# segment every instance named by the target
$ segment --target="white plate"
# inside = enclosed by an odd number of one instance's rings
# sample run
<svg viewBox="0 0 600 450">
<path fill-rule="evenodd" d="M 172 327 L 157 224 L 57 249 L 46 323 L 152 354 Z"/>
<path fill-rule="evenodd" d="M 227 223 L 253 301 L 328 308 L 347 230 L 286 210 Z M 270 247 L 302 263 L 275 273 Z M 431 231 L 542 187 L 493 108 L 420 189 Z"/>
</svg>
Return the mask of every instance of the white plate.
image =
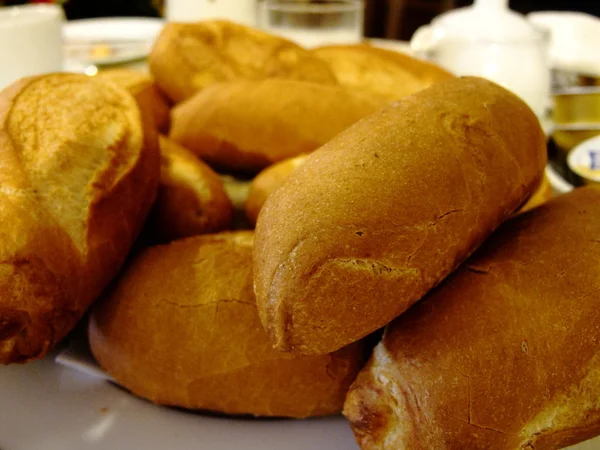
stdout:
<svg viewBox="0 0 600 450">
<path fill-rule="evenodd" d="M 43 360 L 23 366 L 16 365 L 0 368 L 0 450 L 163 450 L 171 448 L 177 450 L 353 450 L 358 448 L 346 421 L 340 417 L 305 420 L 261 420 L 212 417 L 157 406 L 137 398 L 107 382 L 55 364 L 52 355 Z M 596 439 L 572 448 L 572 450 L 599 450 L 600 440 Z"/>
<path fill-rule="evenodd" d="M 340 417 L 306 420 L 263 420 L 210 417 L 157 406 L 137 398 L 109 383 L 57 365 L 49 358 L 23 366 L 0 367 L 0 450 L 163 450 L 171 448 L 178 450 L 353 450 L 357 448 L 347 422 Z"/>
<path fill-rule="evenodd" d="M 78 62 L 88 64 L 116 64 L 143 58 L 148 54 L 156 38 L 164 26 L 164 21 L 160 19 L 144 18 L 122 18 L 117 17 L 102 19 L 86 19 L 67 22 L 63 28 L 63 36 L 67 63 L 73 65 Z"/>
</svg>

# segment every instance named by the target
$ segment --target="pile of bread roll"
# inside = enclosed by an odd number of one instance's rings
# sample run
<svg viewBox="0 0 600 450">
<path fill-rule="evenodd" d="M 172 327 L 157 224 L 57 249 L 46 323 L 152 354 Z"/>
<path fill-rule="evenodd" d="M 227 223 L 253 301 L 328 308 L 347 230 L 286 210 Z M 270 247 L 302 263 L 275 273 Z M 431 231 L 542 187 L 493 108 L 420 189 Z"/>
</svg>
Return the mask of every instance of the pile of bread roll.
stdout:
<svg viewBox="0 0 600 450">
<path fill-rule="evenodd" d="M 45 356 L 89 310 L 89 341 L 98 363 L 130 392 L 159 404 L 231 414 L 303 418 L 344 412 L 362 449 L 552 449 L 572 445 L 600 433 L 600 307 L 600 191 L 587 187 L 548 201 L 551 191 L 543 175 L 546 159 L 545 137 L 534 114 L 520 99 L 495 84 L 478 78 L 457 78 L 430 63 L 366 45 L 324 47 L 310 50 L 259 31 L 225 21 L 166 25 L 149 58 L 151 75 L 115 69 L 96 76 L 53 74 L 21 80 L 0 94 L 0 363 L 26 362 Z"/>
</svg>

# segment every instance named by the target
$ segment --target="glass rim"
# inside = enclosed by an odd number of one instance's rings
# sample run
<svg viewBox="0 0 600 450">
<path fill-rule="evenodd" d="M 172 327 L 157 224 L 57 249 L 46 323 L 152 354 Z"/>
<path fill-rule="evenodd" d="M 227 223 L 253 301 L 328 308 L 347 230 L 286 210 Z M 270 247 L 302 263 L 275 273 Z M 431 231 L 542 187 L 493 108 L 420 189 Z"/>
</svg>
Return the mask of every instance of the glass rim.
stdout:
<svg viewBox="0 0 600 450">
<path fill-rule="evenodd" d="M 265 0 L 264 7 L 269 11 L 289 12 L 308 13 L 346 12 L 353 12 L 361 10 L 364 6 L 364 2 L 361 0 L 332 0 L 327 3 L 309 3 L 299 0 Z"/>
</svg>

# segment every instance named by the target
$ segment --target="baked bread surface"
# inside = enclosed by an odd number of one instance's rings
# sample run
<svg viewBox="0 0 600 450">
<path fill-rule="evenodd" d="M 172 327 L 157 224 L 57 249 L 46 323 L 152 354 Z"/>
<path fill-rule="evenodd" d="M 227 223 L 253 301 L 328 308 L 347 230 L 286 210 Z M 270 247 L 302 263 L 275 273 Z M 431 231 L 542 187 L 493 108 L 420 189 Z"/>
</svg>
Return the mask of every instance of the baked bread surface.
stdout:
<svg viewBox="0 0 600 450">
<path fill-rule="evenodd" d="M 170 137 L 177 142 L 195 152 L 197 156 L 215 166 L 236 171 L 256 172 L 278 161 L 313 151 L 362 118 L 376 111 L 387 103 L 380 98 L 338 86 L 323 85 L 304 81 L 271 79 L 260 81 L 238 81 L 210 86 L 173 110 Z"/>
<path fill-rule="evenodd" d="M 220 177 L 207 165 L 196 157 L 192 152 L 161 135 L 159 139 L 161 155 L 161 171 L 159 191 L 148 224 L 153 230 L 156 239 L 165 242 L 195 235 L 215 232 L 227 229 L 232 221 L 233 213 L 233 205 L 226 192 Z"/>
<path fill-rule="evenodd" d="M 407 309 L 441 281 L 474 251 L 492 231 L 519 208 L 540 183 L 546 160 L 545 137 L 534 114 L 520 99 L 497 85 L 482 79 L 468 77 L 438 84 L 368 116 L 313 153 L 266 202 L 258 218 L 254 256 L 257 302 L 262 321 L 277 349 L 310 354 L 327 353 L 356 340 L 383 326 Z"/>
<path fill-rule="evenodd" d="M 402 53 L 363 44 L 359 45 L 336 45 L 319 47 L 312 50 L 314 54 L 328 63 L 339 83 L 350 88 L 368 91 L 393 101 L 422 90 L 438 82 L 453 78 L 452 74 L 441 68 L 429 62 L 423 61 Z"/>
<path fill-rule="evenodd" d="M 250 414 L 260 416 L 306 417 L 340 413 L 347 390 L 365 361 L 361 342 L 329 355 L 301 357 L 279 352 L 273 349 L 258 317 L 252 285 L 252 232 L 241 231 L 194 237 L 147 249 L 135 259 L 111 294 L 97 305 L 92 313 L 89 330 L 91 348 L 100 365 L 122 385 L 136 394 L 156 403 L 233 414 Z"/>
<path fill-rule="evenodd" d="M 156 137 L 151 124 L 142 122 L 141 114 L 132 96 L 118 87 L 96 81 L 82 75 L 54 74 L 21 80 L 0 93 L 0 243 L 0 363 L 22 362 L 41 357 L 71 329 L 86 309 L 118 271 L 140 229 L 156 193 L 159 165 Z"/>
<path fill-rule="evenodd" d="M 287 159 L 266 168 L 255 177 L 250 184 L 248 196 L 245 202 L 245 211 L 247 216 L 251 223 L 255 224 L 261 209 L 269 195 L 276 191 L 296 168 L 303 164 L 307 156 L 303 154 L 296 157 Z"/>
<path fill-rule="evenodd" d="M 440 449 L 541 450 L 563 448 L 600 434 L 600 354 L 597 343 L 600 339 L 600 190 L 584 188 L 551 200 L 503 225 L 476 254 L 423 300 L 389 325 L 382 343 L 375 350 L 370 362 L 356 381 L 347 399 L 344 413 L 351 423 L 360 446 L 363 450 Z"/>
<path fill-rule="evenodd" d="M 176 103 L 181 102 L 211 84 L 239 79 L 259 80 L 269 78 L 280 78 L 311 81 L 326 84 L 336 84 L 336 80 L 327 63 L 296 44 L 292 42 L 259 30 L 230 22 L 217 20 L 194 23 L 167 23 L 159 36 L 149 56 L 150 69 L 160 87 Z"/>
</svg>

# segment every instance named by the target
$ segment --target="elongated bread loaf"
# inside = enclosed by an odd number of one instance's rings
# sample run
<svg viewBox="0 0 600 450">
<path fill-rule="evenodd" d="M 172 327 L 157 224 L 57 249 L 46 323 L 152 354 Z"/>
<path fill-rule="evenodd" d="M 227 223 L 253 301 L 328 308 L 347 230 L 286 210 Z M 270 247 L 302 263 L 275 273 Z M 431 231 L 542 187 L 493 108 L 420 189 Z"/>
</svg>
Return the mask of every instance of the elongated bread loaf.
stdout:
<svg viewBox="0 0 600 450">
<path fill-rule="evenodd" d="M 362 449 L 392 450 L 403 449 L 425 450 L 476 449 L 503 450 L 557 449 L 575 444 L 600 433 L 600 326 L 600 190 L 585 188 L 554 199 L 504 225 L 474 256 L 420 303 L 390 324 L 381 343 L 354 385 L 347 399 L 345 411 Z"/>
<path fill-rule="evenodd" d="M 192 150 L 202 159 L 212 164 L 229 170 L 258 171 L 275 162 L 303 153 L 312 152 L 361 118 L 372 113 L 386 103 L 379 98 L 340 87 L 299 81 L 270 79 L 262 81 L 240 81 L 215 85 L 207 88 L 186 102 L 179 105 L 173 110 L 170 138 Z"/>
<path fill-rule="evenodd" d="M 153 124 L 142 123 L 140 111 L 133 97 L 126 91 L 112 84 L 100 82 L 83 75 L 55 74 L 21 80 L 0 93 L 0 305 L 0 363 L 22 362 L 41 357 L 68 332 L 118 271 L 140 229 L 155 196 L 159 175 L 159 157 Z"/>
<path fill-rule="evenodd" d="M 161 89 L 176 103 L 185 100 L 204 88 L 212 84 L 240 79 L 259 80 L 269 78 L 280 78 L 310 81 L 327 84 L 338 84 L 327 63 L 303 48 L 292 42 L 256 29 L 225 21 L 206 21 L 195 23 L 168 23 L 161 32 L 149 57 L 149 63 L 151 71 Z"/>
<path fill-rule="evenodd" d="M 192 152 L 162 136 L 159 139 L 161 155 L 161 174 L 158 195 L 147 224 L 154 234 L 154 238 L 160 242 L 166 242 L 195 235 L 215 232 L 227 229 L 233 219 L 233 205 L 218 174 L 195 156 Z"/>
<path fill-rule="evenodd" d="M 252 231 L 199 236 L 148 249 L 136 258 L 112 293 L 93 310 L 89 329 L 91 348 L 99 363 L 122 385 L 138 395 L 157 403 L 234 414 L 303 417 L 340 413 L 348 389 L 365 361 L 362 343 L 354 344 L 330 355 L 314 356 L 297 356 L 273 350 L 258 317 L 252 286 Z"/>
<path fill-rule="evenodd" d="M 472 253 L 492 231 L 522 205 L 540 183 L 546 159 L 545 138 L 535 115 L 520 99 L 497 85 L 479 78 L 464 78 L 441 83 L 398 102 L 362 120 L 311 155 L 266 202 L 257 222 L 255 254 L 255 283 L 259 313 L 277 349 L 312 354 L 327 353 L 356 340 L 384 325 L 404 311 L 434 287 Z"/>
<path fill-rule="evenodd" d="M 451 79 L 453 75 L 438 66 L 395 51 L 375 47 L 368 45 L 363 44 L 359 45 L 336 45 L 320 47 L 312 50 L 314 54 L 328 63 L 340 84 L 347 87 L 367 91 L 394 101 L 422 90 L 440 81 Z"/>
</svg>

